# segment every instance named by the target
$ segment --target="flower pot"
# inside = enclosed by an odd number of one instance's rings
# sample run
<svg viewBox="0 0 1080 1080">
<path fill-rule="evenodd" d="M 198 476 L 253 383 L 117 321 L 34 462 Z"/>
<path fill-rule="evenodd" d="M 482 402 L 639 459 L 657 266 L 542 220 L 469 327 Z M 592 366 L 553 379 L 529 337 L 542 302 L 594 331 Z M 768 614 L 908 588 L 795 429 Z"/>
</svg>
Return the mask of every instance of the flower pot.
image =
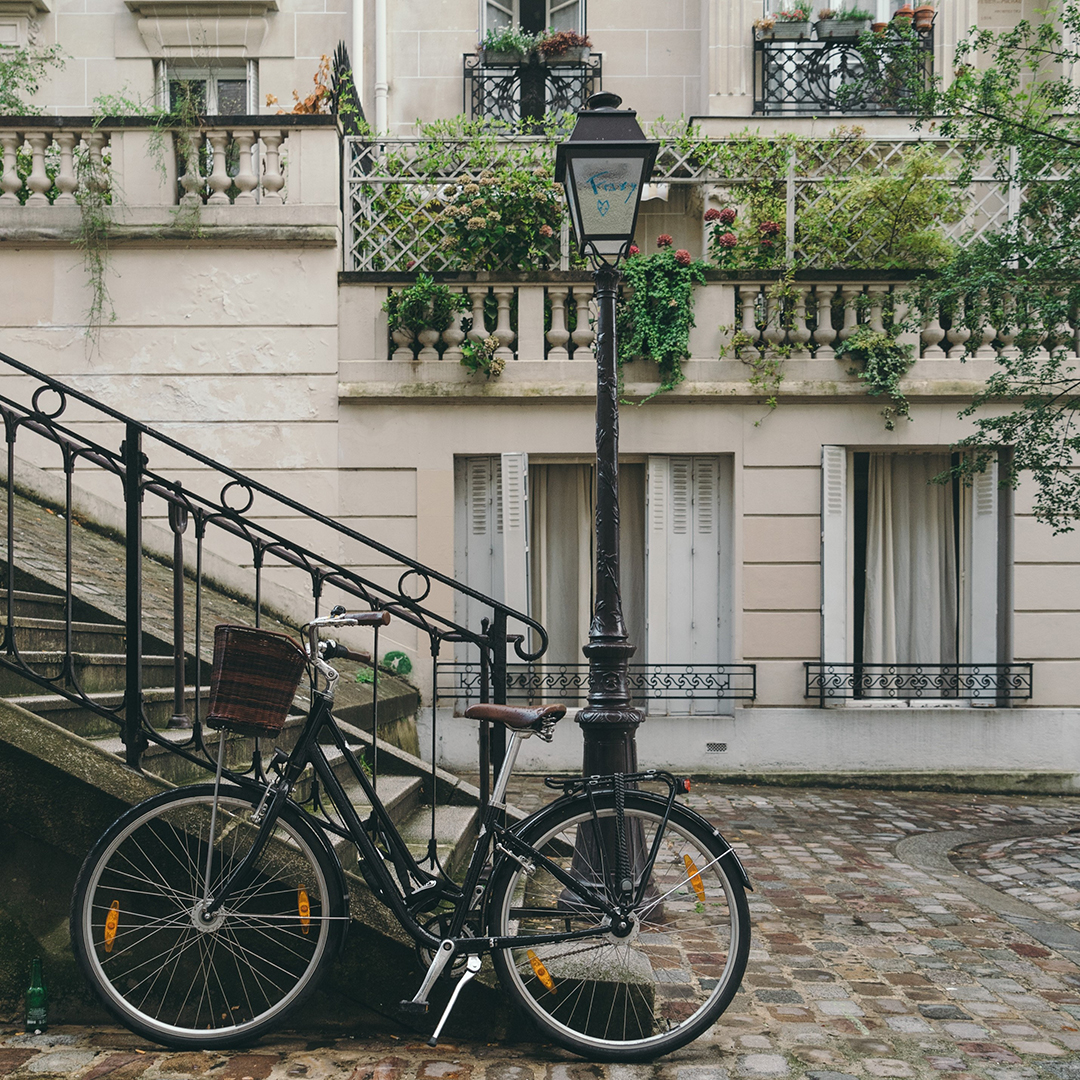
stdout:
<svg viewBox="0 0 1080 1080">
<path fill-rule="evenodd" d="M 934 7 L 929 5 L 915 7 L 914 14 L 914 26 L 916 30 L 921 33 L 926 33 L 932 31 L 936 12 Z"/>
<path fill-rule="evenodd" d="M 914 14 L 914 10 L 911 4 L 905 3 L 900 6 L 893 14 L 893 19 L 908 19 L 912 18 Z"/>
<path fill-rule="evenodd" d="M 580 65 L 586 62 L 591 53 L 591 48 L 587 46 L 572 46 L 559 55 L 550 55 L 541 53 L 542 61 L 549 66 Z"/>
<path fill-rule="evenodd" d="M 869 20 L 847 20 L 830 19 L 817 21 L 816 32 L 819 40 L 852 39 L 856 38 L 870 25 Z"/>
<path fill-rule="evenodd" d="M 505 52 L 481 49 L 479 53 L 481 64 L 485 66 L 520 66 L 524 61 L 524 55 L 517 51 Z"/>
<path fill-rule="evenodd" d="M 772 31 L 762 31 L 763 38 L 777 40 L 807 40 L 811 37 L 809 21 L 792 21 L 790 22 L 777 22 Z"/>
<path fill-rule="evenodd" d="M 873 22 L 871 25 L 871 30 L 876 34 L 882 34 L 888 27 L 888 23 L 884 22 Z"/>
</svg>

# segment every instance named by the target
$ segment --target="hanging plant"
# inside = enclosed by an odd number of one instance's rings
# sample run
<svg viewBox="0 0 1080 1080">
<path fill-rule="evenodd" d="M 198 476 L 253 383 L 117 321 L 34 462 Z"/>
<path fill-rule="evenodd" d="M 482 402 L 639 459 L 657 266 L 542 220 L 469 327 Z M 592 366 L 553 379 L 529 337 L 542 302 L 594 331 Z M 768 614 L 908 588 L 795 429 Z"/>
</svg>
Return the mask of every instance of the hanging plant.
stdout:
<svg viewBox="0 0 1080 1080">
<path fill-rule="evenodd" d="M 673 238 L 663 233 L 657 240 L 658 251 L 645 257 L 632 248 L 623 268 L 624 289 L 617 308 L 618 361 L 620 365 L 636 359 L 650 359 L 658 365 L 662 383 L 652 396 L 672 389 L 685 379 L 680 365 L 689 355 L 689 333 L 693 325 L 693 286 L 705 283 L 705 263 L 692 258 L 686 249 L 672 250 Z"/>
<path fill-rule="evenodd" d="M 430 275 L 420 274 L 414 284 L 389 296 L 382 306 L 388 317 L 390 331 L 406 330 L 416 335 L 425 330 L 443 331 L 449 328 L 456 313 L 467 310 L 470 304 L 464 293 L 451 291 L 445 284 L 436 283 Z"/>
<path fill-rule="evenodd" d="M 910 421 L 908 400 L 900 389 L 900 383 L 913 364 L 913 345 L 898 343 L 894 331 L 877 331 L 862 324 L 848 338 L 836 347 L 837 358 L 847 358 L 859 365 L 848 371 L 867 384 L 867 391 L 872 396 L 887 396 L 891 402 L 882 409 L 886 430 L 894 430 L 896 417 L 905 417 Z"/>
</svg>

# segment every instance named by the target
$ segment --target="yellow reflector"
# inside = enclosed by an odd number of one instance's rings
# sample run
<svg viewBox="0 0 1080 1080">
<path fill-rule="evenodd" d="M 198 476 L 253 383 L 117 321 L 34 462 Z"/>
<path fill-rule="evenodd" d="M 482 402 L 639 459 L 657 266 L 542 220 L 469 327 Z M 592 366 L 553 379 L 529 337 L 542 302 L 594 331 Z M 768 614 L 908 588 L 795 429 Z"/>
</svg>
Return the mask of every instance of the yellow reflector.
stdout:
<svg viewBox="0 0 1080 1080">
<path fill-rule="evenodd" d="M 310 904 L 308 895 L 305 889 L 301 887 L 298 892 L 298 909 L 300 917 L 302 931 L 306 936 L 309 932 L 310 926 Z"/>
<path fill-rule="evenodd" d="M 706 898 L 704 886 L 697 867 L 689 855 L 684 854 L 684 859 L 686 866 L 689 879 L 694 890 L 700 902 L 704 903 Z"/>
<path fill-rule="evenodd" d="M 104 945 L 106 953 L 110 953 L 113 948 L 119 921 L 119 900 L 114 900 L 111 905 L 106 919 L 104 933 Z"/>
<path fill-rule="evenodd" d="M 557 994 L 554 980 L 544 965 L 533 950 L 529 949 L 527 952 L 527 956 L 534 972 L 536 976 L 546 989 L 553 994 Z"/>
</svg>

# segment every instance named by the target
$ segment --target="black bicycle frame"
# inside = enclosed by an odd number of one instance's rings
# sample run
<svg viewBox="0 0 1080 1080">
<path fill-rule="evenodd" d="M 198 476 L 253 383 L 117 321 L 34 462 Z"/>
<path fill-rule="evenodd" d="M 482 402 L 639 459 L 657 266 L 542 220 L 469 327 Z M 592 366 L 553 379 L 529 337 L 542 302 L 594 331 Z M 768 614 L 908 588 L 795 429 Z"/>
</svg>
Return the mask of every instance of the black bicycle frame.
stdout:
<svg viewBox="0 0 1080 1080">
<path fill-rule="evenodd" d="M 373 893 L 385 903 L 417 944 L 434 950 L 443 940 L 422 927 L 408 906 L 409 897 L 425 891 L 425 886 L 406 894 L 406 881 L 398 887 L 321 748 L 317 737 L 327 726 L 371 803 L 372 810 L 388 842 L 392 861 L 400 874 L 404 865 L 410 877 L 437 882 L 443 880 L 423 870 L 412 856 L 333 719 L 328 695 L 315 691 L 313 705 L 299 739 L 281 773 L 280 782 L 271 784 L 258 834 L 250 850 L 208 904 L 206 914 L 211 917 L 235 893 L 246 888 L 254 876 L 256 861 L 292 790 L 307 764 L 311 764 L 345 825 L 344 829 L 311 814 L 305 816 L 318 826 L 348 838 L 359 847 L 361 872 Z M 605 896 L 575 878 L 500 824 L 500 806 L 488 805 L 460 894 L 449 896 L 457 903 L 450 935 L 455 954 L 540 945 L 607 934 L 606 925 L 578 931 L 514 937 L 459 937 L 472 903 L 471 897 L 487 859 L 493 839 L 505 844 L 508 850 L 541 865 L 559 882 L 612 920 L 620 912 Z"/>
</svg>

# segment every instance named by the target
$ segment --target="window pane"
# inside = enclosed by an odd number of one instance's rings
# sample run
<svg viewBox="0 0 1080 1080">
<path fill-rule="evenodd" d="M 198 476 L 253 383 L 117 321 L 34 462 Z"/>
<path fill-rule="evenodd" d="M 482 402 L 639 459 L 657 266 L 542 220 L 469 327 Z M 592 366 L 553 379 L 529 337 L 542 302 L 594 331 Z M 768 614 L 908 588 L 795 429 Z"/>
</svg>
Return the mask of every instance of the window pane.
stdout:
<svg viewBox="0 0 1080 1080">
<path fill-rule="evenodd" d="M 206 81 L 202 79 L 172 79 L 169 84 L 169 99 L 171 112 L 187 112 L 192 109 L 201 114 L 206 112 L 208 95 Z"/>
<path fill-rule="evenodd" d="M 583 33 L 581 14 L 581 0 L 548 0 L 548 25 L 557 30 L 568 30 L 577 33 Z"/>
<path fill-rule="evenodd" d="M 512 0 L 488 0 L 486 7 L 485 31 L 498 30 L 512 26 L 514 22 L 514 16 Z"/>
<path fill-rule="evenodd" d="M 235 79 L 219 79 L 217 83 L 217 113 L 222 114 L 247 114 L 247 87 L 246 80 Z"/>
</svg>

